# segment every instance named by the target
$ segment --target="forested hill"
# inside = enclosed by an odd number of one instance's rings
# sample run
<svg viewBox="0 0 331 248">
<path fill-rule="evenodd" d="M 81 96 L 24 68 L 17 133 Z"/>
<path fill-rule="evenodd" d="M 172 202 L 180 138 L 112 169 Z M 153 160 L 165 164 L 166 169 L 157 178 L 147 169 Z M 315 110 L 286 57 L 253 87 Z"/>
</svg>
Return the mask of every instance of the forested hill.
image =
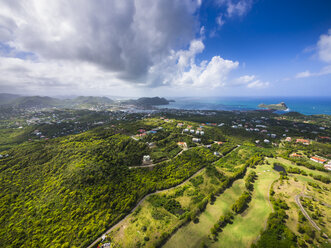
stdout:
<svg viewBox="0 0 331 248">
<path fill-rule="evenodd" d="M 143 155 L 150 153 L 145 142 L 137 141 L 121 133 L 123 131 L 102 127 L 82 134 L 44 141 L 24 143 L 8 151 L 9 156 L 0 160 L 0 233 L 1 247 L 84 247 L 90 243 L 116 221 L 128 213 L 143 196 L 158 189 L 167 188 L 179 183 L 207 164 L 210 159 L 214 157 L 208 149 L 196 148 L 186 151 L 171 161 L 151 170 L 147 169 L 131 170 L 127 167 L 140 165 Z"/>
</svg>

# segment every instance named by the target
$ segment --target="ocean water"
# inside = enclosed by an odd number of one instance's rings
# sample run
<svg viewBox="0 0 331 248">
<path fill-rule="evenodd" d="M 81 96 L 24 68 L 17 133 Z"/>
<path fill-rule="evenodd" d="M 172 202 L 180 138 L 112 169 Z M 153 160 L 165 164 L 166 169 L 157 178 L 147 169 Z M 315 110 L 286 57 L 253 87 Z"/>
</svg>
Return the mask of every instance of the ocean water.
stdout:
<svg viewBox="0 0 331 248">
<path fill-rule="evenodd" d="M 243 110 L 252 110 L 259 109 L 258 105 L 262 103 L 268 104 L 272 104 L 276 103 L 285 102 L 289 109 L 286 111 L 293 111 L 301 113 L 307 115 L 311 115 L 322 114 L 331 115 L 331 97 L 183 97 L 179 98 L 168 98 L 176 101 L 172 102 L 168 105 L 161 106 L 161 108 L 173 108 L 177 109 L 198 110 Z M 284 110 L 279 112 L 285 112 Z"/>
</svg>

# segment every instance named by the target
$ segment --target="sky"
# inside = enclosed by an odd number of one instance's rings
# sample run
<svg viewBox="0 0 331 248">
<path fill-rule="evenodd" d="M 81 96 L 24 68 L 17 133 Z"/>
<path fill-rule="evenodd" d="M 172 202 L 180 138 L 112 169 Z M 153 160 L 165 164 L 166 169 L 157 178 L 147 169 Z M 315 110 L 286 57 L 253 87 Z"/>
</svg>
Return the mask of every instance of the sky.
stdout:
<svg viewBox="0 0 331 248">
<path fill-rule="evenodd" d="M 325 0 L 138 0 L 51 0 L 0 0 L 0 92 L 34 95 L 66 96 L 70 95 L 131 96 L 301 96 L 331 96 L 331 1 Z"/>
</svg>

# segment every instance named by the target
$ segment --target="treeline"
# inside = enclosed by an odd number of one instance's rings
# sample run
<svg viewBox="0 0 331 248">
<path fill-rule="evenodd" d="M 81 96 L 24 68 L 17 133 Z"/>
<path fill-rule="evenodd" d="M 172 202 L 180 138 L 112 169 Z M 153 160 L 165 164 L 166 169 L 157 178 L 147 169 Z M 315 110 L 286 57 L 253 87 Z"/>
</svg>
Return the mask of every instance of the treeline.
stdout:
<svg viewBox="0 0 331 248">
<path fill-rule="evenodd" d="M 251 200 L 251 193 L 254 189 L 254 188 L 253 184 L 256 179 L 256 174 L 253 170 L 246 176 L 245 181 L 245 186 L 247 190 L 241 195 L 231 207 L 232 212 L 229 212 L 223 216 L 222 215 L 219 219 L 210 230 L 212 235 L 214 239 L 217 239 L 217 234 L 222 231 L 223 228 L 228 224 L 232 224 L 232 221 L 235 215 L 243 212 L 248 206 L 248 204 Z M 246 165 L 246 169 L 250 163 L 249 161 Z"/>
</svg>

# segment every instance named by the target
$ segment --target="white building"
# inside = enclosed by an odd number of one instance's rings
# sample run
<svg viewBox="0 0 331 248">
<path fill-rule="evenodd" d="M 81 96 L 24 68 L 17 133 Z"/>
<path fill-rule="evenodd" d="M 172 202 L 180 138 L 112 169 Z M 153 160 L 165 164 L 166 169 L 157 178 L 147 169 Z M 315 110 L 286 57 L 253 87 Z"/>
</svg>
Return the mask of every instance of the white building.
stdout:
<svg viewBox="0 0 331 248">
<path fill-rule="evenodd" d="M 150 161 L 151 157 L 150 159 L 150 155 L 144 155 L 143 158 L 144 163 L 145 162 Z"/>
<path fill-rule="evenodd" d="M 271 142 L 267 139 L 264 139 L 264 143 L 268 143 L 267 144 Z"/>
</svg>

